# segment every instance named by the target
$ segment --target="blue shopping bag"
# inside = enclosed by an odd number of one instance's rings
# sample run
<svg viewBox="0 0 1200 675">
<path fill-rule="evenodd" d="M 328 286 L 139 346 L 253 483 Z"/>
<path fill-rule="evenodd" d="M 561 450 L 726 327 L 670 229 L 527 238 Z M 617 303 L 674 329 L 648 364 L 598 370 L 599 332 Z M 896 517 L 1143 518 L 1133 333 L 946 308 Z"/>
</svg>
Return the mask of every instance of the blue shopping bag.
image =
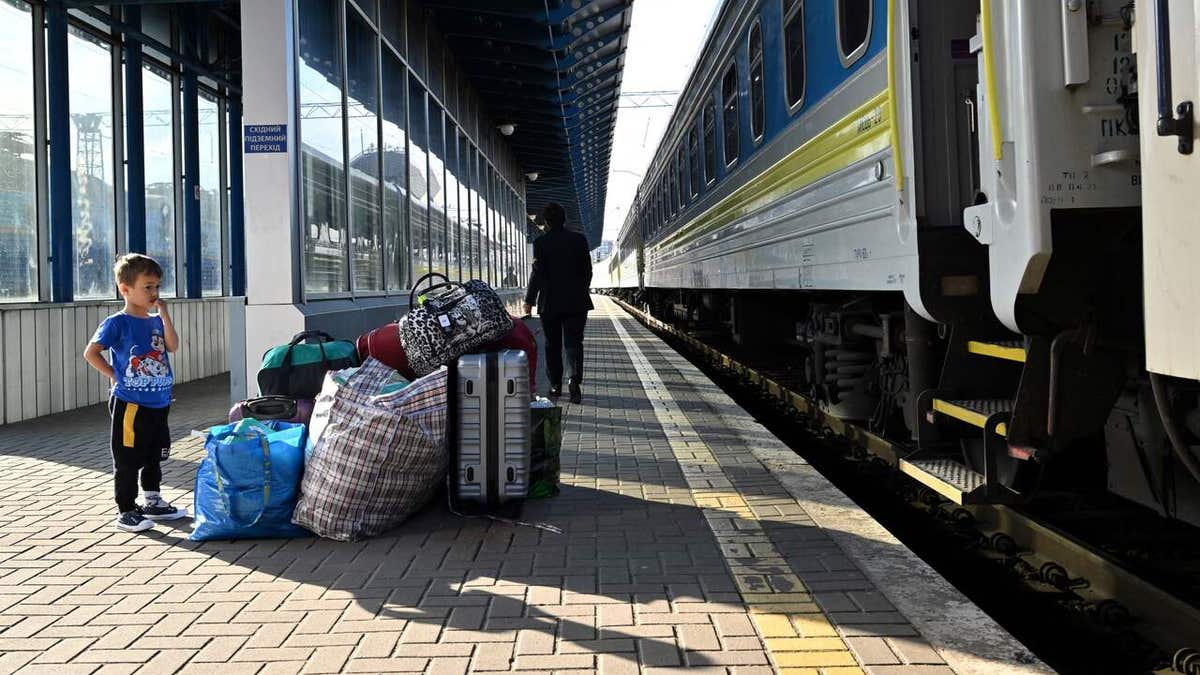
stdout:
<svg viewBox="0 0 1200 675">
<path fill-rule="evenodd" d="M 310 531 L 291 523 L 303 473 L 306 430 L 305 425 L 274 420 L 265 423 L 249 417 L 234 424 L 215 426 L 210 429 L 205 445 L 206 455 L 197 471 L 194 493 L 194 528 L 188 539 L 199 541 L 218 539 L 285 538 L 311 536 Z"/>
</svg>

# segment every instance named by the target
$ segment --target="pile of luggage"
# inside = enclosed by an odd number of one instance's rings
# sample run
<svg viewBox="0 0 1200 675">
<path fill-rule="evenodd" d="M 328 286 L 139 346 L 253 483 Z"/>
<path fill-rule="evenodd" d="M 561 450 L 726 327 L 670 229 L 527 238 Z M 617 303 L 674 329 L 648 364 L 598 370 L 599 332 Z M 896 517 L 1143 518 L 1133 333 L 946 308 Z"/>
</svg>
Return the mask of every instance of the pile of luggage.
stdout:
<svg viewBox="0 0 1200 675">
<path fill-rule="evenodd" d="M 209 429 L 205 457 L 197 473 L 195 489 L 196 522 L 190 538 L 198 540 L 305 536 L 311 533 L 334 540 L 355 541 L 393 529 L 420 509 L 446 484 L 453 510 L 478 513 L 511 512 L 525 499 L 556 495 L 561 437 L 561 411 L 547 400 L 530 396 L 536 377 L 536 340 L 521 320 L 509 315 L 497 293 L 478 279 L 460 284 L 434 273 L 419 279 L 410 296 L 410 311 L 398 321 L 375 329 L 350 342 L 316 331 L 301 332 L 290 343 L 267 350 L 257 378 L 261 396 L 234 405 L 227 424 Z M 424 281 L 442 279 L 418 292 Z"/>
</svg>

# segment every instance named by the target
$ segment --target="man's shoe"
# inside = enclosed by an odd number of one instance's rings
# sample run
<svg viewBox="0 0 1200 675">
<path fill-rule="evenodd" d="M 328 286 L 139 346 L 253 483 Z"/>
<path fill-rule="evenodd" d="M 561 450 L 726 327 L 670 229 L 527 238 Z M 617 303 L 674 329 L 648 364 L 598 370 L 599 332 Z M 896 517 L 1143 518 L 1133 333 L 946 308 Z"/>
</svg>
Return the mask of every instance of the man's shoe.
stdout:
<svg viewBox="0 0 1200 675">
<path fill-rule="evenodd" d="M 573 380 L 569 384 L 570 402 L 574 404 L 580 404 L 582 401 L 581 385 Z"/>
<path fill-rule="evenodd" d="M 561 392 L 562 390 L 561 385 L 554 385 L 549 388 L 548 395 L 549 398 L 557 398 L 561 396 Z"/>
<path fill-rule="evenodd" d="M 129 532 L 138 532 L 147 530 L 154 527 L 154 523 L 143 515 L 140 510 L 134 510 L 121 513 L 115 521 L 115 525 L 118 529 Z"/>
<path fill-rule="evenodd" d="M 139 508 L 146 517 L 154 521 L 167 521 L 187 517 L 188 513 L 187 508 L 176 508 L 166 501 L 160 498 L 151 498 L 146 500 L 146 505 Z"/>
</svg>

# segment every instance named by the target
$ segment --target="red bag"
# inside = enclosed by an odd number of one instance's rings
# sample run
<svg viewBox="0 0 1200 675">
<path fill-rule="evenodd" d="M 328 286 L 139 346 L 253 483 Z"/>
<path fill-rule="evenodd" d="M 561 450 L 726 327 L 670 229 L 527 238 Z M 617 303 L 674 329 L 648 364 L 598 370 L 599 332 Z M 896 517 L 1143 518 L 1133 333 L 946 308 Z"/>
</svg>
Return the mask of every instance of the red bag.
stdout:
<svg viewBox="0 0 1200 675">
<path fill-rule="evenodd" d="M 395 370 L 406 379 L 413 380 L 417 379 L 415 372 L 411 369 L 405 352 L 400 341 L 397 322 L 392 322 L 359 336 L 356 342 L 356 349 L 360 362 L 364 362 L 368 356 L 372 357 Z"/>
<path fill-rule="evenodd" d="M 538 353 L 536 338 L 524 322 L 516 317 L 512 317 L 513 326 L 503 338 L 487 344 L 481 348 L 479 352 L 507 349 L 517 349 L 526 351 L 528 359 L 530 390 L 536 391 L 537 352 Z"/>
</svg>

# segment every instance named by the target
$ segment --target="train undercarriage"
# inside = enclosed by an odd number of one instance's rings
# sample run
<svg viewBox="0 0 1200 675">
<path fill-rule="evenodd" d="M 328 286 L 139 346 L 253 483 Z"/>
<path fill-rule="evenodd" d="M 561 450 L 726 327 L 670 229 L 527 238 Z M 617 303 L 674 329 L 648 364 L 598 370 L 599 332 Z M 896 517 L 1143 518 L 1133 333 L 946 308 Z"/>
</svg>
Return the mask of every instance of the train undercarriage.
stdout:
<svg viewBox="0 0 1200 675">
<path fill-rule="evenodd" d="M 1073 326 L 1046 324 L 1047 334 L 1016 336 L 986 321 L 929 322 L 915 313 L 897 293 L 756 290 L 616 289 L 612 293 L 661 320 L 725 344 L 738 353 L 753 355 L 829 415 L 858 424 L 911 450 L 906 460 L 916 478 L 957 503 L 1020 503 L 1045 495 L 1113 493 L 1157 511 L 1161 515 L 1200 525 L 1200 484 L 1188 466 L 1193 446 L 1200 446 L 1200 387 L 1173 380 L 1158 393 L 1168 412 L 1164 425 L 1152 382 L 1144 367 L 1137 296 L 1109 295 L 1111 311 L 1078 302 Z M 1032 297 L 1023 311 L 1048 315 L 1053 297 Z M 1050 275 L 1078 274 L 1079 268 L 1062 262 Z M 1188 452 L 1181 455 L 1171 438 Z"/>
</svg>

